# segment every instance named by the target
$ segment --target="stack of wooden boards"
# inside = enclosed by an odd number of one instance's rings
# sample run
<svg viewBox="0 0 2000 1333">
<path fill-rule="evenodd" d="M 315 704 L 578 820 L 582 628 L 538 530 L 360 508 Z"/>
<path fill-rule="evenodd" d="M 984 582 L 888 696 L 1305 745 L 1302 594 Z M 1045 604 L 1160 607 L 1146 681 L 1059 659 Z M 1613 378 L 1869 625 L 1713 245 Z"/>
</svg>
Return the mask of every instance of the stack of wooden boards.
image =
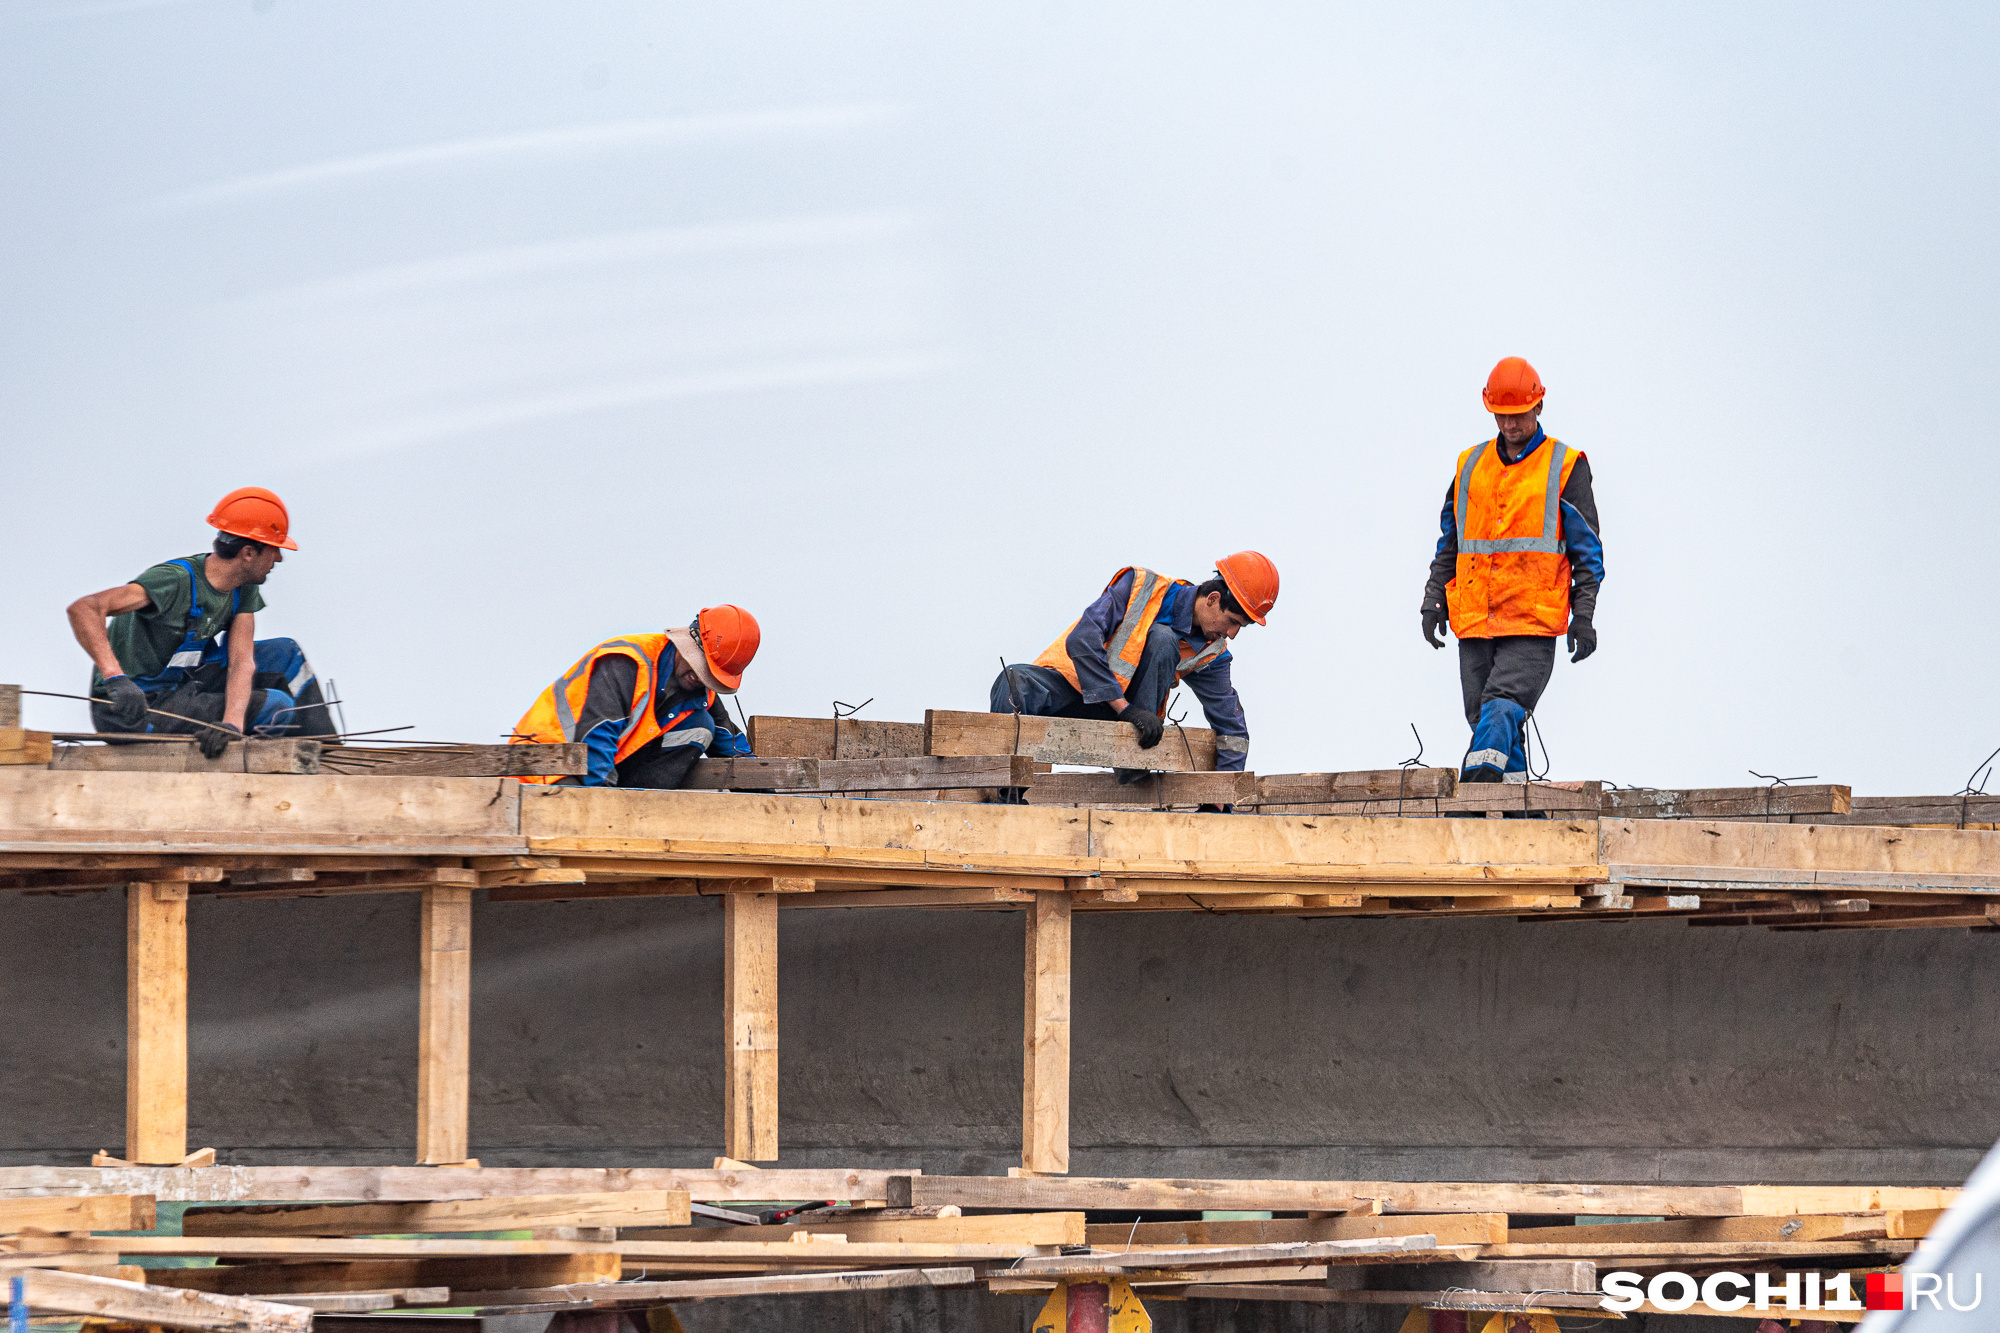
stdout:
<svg viewBox="0 0 2000 1333">
<path fill-rule="evenodd" d="M 734 1164 L 712 1170 L 524 1168 L 0 1168 L 0 1270 L 27 1279 L 16 1296 L 35 1315 L 78 1315 L 242 1333 L 305 1333 L 311 1314 L 446 1308 L 485 1314 L 651 1308 L 708 1299 L 917 1286 L 976 1287 L 1003 1294 L 1051 1292 L 1063 1280 L 1125 1281 L 1145 1299 L 1216 1299 L 1389 1305 L 1429 1309 L 1596 1313 L 1605 1272 L 1728 1272 L 1814 1275 L 1801 1289 L 1831 1293 L 1842 1273 L 1857 1296 L 1866 1273 L 1900 1266 L 1958 1193 L 1952 1189 L 1850 1186 L 1687 1186 L 930 1176 L 911 1171 L 757 1170 Z M 1264 1212 L 1265 1218 L 1205 1222 L 1205 1212 Z M 137 1268 L 164 1258 L 214 1261 L 195 1267 Z M 1858 1311 L 1811 1311 L 1808 1317 L 1852 1322 Z"/>
</svg>

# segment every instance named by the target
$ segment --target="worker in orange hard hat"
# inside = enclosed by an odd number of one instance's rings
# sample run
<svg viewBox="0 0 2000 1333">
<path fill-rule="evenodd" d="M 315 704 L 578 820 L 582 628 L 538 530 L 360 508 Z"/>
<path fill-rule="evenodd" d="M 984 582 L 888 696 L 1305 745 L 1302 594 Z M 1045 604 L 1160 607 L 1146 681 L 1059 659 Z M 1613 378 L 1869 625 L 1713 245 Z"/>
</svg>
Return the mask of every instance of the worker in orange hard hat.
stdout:
<svg viewBox="0 0 2000 1333">
<path fill-rule="evenodd" d="M 748 742 L 717 698 L 736 691 L 762 640 L 758 621 L 742 607 L 727 604 L 705 608 L 684 628 L 621 636 L 596 645 L 541 694 L 513 730 L 514 743 L 585 742 L 589 770 L 584 778 L 523 778 L 529 782 L 653 788 L 678 788 L 701 757 L 753 757 Z"/>
<path fill-rule="evenodd" d="M 67 608 L 74 635 L 95 664 L 90 691 L 94 726 L 102 733 L 193 734 L 206 757 L 218 758 L 231 740 L 245 735 L 332 737 L 334 729 L 320 685 L 300 646 L 290 638 L 255 640 L 255 616 L 266 605 L 259 590 L 285 552 L 299 549 L 290 536 L 288 511 L 280 497 L 262 487 L 242 487 L 225 495 L 206 519 L 216 532 L 210 551 L 153 565 L 131 581 L 79 599 Z"/>
<path fill-rule="evenodd" d="M 1421 606 L 1425 641 L 1441 649 L 1440 628 L 1447 623 L 1458 638 L 1463 702 L 1474 735 L 1463 764 L 1461 781 L 1526 782 L 1525 727 L 1552 674 L 1557 638 L 1565 638 L 1574 663 L 1589 657 L 1598 645 L 1593 616 L 1605 570 L 1590 468 L 1586 455 L 1543 432 L 1540 422 L 1546 392 L 1534 367 L 1521 357 L 1507 357 L 1494 366 L 1482 402 L 1496 423 L 1497 435 L 1463 452 L 1445 497 L 1439 538 Z"/>
<path fill-rule="evenodd" d="M 1250 739 L 1242 705 L 1231 679 L 1231 641 L 1247 624 L 1263 625 L 1278 596 L 1279 575 L 1272 561 L 1256 551 L 1241 551 L 1217 560 L 1215 576 L 1198 585 L 1134 566 L 1119 570 L 1083 614 L 1030 665 L 1006 665 L 990 690 L 990 711 L 1046 716 L 1122 719 L 1134 725 L 1142 748 L 1151 748 L 1163 739 L 1165 703 L 1174 686 L 1184 680 L 1196 694 L 1216 735 L 1218 770 L 1244 771 Z M 1135 781 L 1145 770 L 1120 770 L 1121 781 Z"/>
</svg>

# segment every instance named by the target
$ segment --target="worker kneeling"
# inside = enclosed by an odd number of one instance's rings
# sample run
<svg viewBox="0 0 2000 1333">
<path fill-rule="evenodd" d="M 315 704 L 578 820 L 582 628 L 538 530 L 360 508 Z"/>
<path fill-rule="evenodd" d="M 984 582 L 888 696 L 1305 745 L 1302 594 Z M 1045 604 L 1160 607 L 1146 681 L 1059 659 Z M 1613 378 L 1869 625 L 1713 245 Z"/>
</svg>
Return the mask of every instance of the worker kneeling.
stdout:
<svg viewBox="0 0 2000 1333">
<path fill-rule="evenodd" d="M 1231 679 L 1230 641 L 1249 623 L 1263 624 L 1278 594 L 1279 576 L 1272 562 L 1255 551 L 1243 551 L 1218 560 L 1216 576 L 1198 585 L 1133 566 L 1119 571 L 1082 616 L 1031 665 L 1007 665 L 992 687 L 989 708 L 998 713 L 1125 720 L 1136 728 L 1141 747 L 1150 749 L 1163 739 L 1165 704 L 1174 686 L 1185 679 L 1198 698 L 1216 735 L 1218 771 L 1244 771 L 1250 739 L 1242 705 Z M 1120 781 L 1131 782 L 1145 776 L 1145 770 L 1119 770 Z"/>
<path fill-rule="evenodd" d="M 227 494 L 206 520 L 217 532 L 210 551 L 155 564 L 130 582 L 79 599 L 67 608 L 72 631 L 95 665 L 90 690 L 93 724 L 99 733 L 193 734 L 206 757 L 219 758 L 230 741 L 244 735 L 330 737 L 334 730 L 319 683 L 300 646 L 290 638 L 255 640 L 255 614 L 266 606 L 259 590 L 287 550 L 295 551 L 285 504 L 269 490 L 246 486 Z"/>
<path fill-rule="evenodd" d="M 703 609 L 688 627 L 610 639 L 593 648 L 539 696 L 514 729 L 513 743 L 584 742 L 589 758 L 585 777 L 529 777 L 522 781 L 573 785 L 676 789 L 705 754 L 720 758 L 753 757 L 746 738 L 716 702 L 718 695 L 734 693 L 760 644 L 760 626 L 750 612 L 728 604 Z"/>
</svg>

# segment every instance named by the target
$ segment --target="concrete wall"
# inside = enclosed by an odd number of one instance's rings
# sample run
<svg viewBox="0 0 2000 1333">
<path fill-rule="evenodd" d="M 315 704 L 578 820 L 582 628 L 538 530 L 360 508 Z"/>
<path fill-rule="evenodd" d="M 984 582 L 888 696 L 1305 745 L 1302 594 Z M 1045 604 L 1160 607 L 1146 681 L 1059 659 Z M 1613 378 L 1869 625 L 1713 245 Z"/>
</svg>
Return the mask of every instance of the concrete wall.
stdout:
<svg viewBox="0 0 2000 1333">
<path fill-rule="evenodd" d="M 1074 1169 L 1075 1173 L 1355 1178 L 1958 1183 L 2000 1132 L 1999 937 L 1948 929 L 1800 934 L 1678 925 L 1306 920 L 1163 914 L 1077 917 L 1074 956 Z M 720 1145 L 720 905 L 711 899 L 479 905 L 474 926 L 473 1151 L 489 1164 L 706 1165 Z M 1004 913 L 786 910 L 780 923 L 783 1165 L 850 1164 L 996 1174 L 1017 1159 L 1022 916 Z M 417 920 L 413 895 L 262 902 L 195 900 L 191 907 L 191 1143 L 244 1163 L 409 1162 L 413 1144 Z M 0 1163 L 76 1163 L 123 1142 L 123 900 L 113 892 L 66 898 L 1 895 Z M 1020 1326 L 1014 1302 L 934 1294 L 956 1331 Z M 1260 1305 L 1247 1328 L 1345 1331 L 1354 1315 Z M 698 1306 L 689 1333 L 740 1327 L 759 1306 Z M 762 1328 L 790 1328 L 818 1304 L 777 1301 Z M 898 1327 L 920 1307 L 898 1295 L 866 1327 Z M 1211 1307 L 1166 1307 L 1191 1330 L 1219 1327 Z"/>
</svg>

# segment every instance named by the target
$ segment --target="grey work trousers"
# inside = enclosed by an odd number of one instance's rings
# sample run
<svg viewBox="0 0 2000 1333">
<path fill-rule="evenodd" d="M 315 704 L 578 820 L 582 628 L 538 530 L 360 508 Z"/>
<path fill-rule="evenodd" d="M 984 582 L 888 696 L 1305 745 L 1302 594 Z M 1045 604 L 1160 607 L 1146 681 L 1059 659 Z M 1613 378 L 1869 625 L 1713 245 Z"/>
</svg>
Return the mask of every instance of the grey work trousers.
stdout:
<svg viewBox="0 0 2000 1333">
<path fill-rule="evenodd" d="M 1465 713 L 1469 724 L 1477 728 L 1484 703 L 1495 698 L 1514 701 L 1524 712 L 1532 713 L 1551 678 L 1558 638 L 1549 636 L 1523 635 L 1459 640 L 1459 661 Z"/>
</svg>

